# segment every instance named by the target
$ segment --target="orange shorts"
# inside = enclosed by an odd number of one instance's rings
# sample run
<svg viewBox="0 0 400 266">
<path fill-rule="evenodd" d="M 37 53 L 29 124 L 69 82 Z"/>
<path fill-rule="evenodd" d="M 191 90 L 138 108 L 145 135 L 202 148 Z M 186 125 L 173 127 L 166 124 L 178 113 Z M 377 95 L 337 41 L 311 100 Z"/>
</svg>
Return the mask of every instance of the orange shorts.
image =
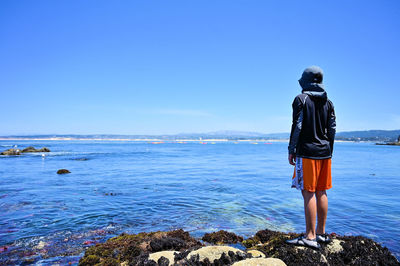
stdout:
<svg viewBox="0 0 400 266">
<path fill-rule="evenodd" d="M 303 190 L 306 190 L 311 192 L 327 190 L 332 188 L 331 167 L 331 159 L 310 159 L 297 157 L 296 160 L 296 164 L 292 181 L 292 187 Z"/>
</svg>

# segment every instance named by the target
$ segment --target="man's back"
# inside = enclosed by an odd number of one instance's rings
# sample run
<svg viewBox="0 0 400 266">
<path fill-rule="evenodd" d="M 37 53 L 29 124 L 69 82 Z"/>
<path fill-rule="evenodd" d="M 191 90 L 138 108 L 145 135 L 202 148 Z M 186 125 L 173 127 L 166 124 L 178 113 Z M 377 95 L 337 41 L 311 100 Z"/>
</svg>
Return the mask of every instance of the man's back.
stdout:
<svg viewBox="0 0 400 266">
<path fill-rule="evenodd" d="M 325 97 L 315 96 L 304 93 L 304 94 L 299 95 L 297 101 L 304 97 L 302 108 L 303 115 L 302 128 L 299 138 L 299 141 L 297 147 L 297 156 L 307 158 L 312 158 L 319 159 L 330 158 L 332 154 L 331 140 L 333 137 L 328 135 L 328 129 L 332 129 L 332 122 L 330 119 L 334 114 L 334 108 L 332 102 Z"/>
</svg>

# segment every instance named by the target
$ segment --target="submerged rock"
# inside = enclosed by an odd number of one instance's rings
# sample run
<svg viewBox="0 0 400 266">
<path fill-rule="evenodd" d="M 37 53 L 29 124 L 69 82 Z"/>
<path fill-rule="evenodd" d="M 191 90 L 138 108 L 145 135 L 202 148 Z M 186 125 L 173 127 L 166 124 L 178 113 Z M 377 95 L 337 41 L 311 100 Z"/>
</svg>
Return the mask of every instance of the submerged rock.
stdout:
<svg viewBox="0 0 400 266">
<path fill-rule="evenodd" d="M 113 192 L 109 192 L 111 193 L 104 193 L 105 196 L 117 196 L 117 193 Z"/>
<path fill-rule="evenodd" d="M 50 152 L 50 150 L 46 147 L 40 148 L 42 149 L 37 149 L 32 146 L 30 146 L 26 148 L 21 151 L 21 153 L 25 153 L 38 152 Z"/>
<path fill-rule="evenodd" d="M 67 169 L 59 169 L 57 172 L 57 174 L 65 174 L 72 173 Z"/>
<path fill-rule="evenodd" d="M 13 148 L 6 150 L 0 153 L 0 155 L 20 155 L 21 151 L 18 149 L 11 149 Z"/>
<path fill-rule="evenodd" d="M 38 249 L 42 249 L 47 245 L 46 242 L 42 241 L 41 241 L 33 248 Z"/>
<path fill-rule="evenodd" d="M 203 236 L 202 240 L 213 244 L 220 244 L 233 243 L 242 242 L 244 238 L 233 233 L 222 230 L 219 230 L 221 231 L 211 233 L 207 233 Z"/>
</svg>

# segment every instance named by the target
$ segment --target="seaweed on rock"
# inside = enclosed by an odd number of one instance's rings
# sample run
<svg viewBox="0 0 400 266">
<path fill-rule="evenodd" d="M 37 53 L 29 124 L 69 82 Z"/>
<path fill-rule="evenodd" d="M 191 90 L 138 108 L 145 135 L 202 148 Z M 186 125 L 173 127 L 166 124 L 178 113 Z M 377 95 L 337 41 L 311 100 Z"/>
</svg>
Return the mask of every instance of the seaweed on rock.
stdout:
<svg viewBox="0 0 400 266">
<path fill-rule="evenodd" d="M 133 265 L 140 264 L 147 264 L 148 253 L 166 250 L 170 250 L 183 251 L 196 246 L 200 247 L 201 243 L 194 238 L 190 237 L 189 233 L 180 229 L 168 232 L 161 232 L 141 233 L 134 235 L 124 234 L 110 239 L 106 242 L 102 244 L 97 244 L 87 249 L 84 256 L 80 261 L 79 265 L 90 265 L 85 263 L 89 258 L 92 263 L 95 259 L 95 257 L 99 259 L 98 263 L 102 263 L 106 259 L 112 259 L 119 263 L 126 262 Z M 142 255 L 147 254 L 147 258 Z"/>
<path fill-rule="evenodd" d="M 79 264 L 84 265 L 164 265 L 185 265 L 202 266 L 231 265 L 236 262 L 252 258 L 251 252 L 242 251 L 229 246 L 205 246 L 181 229 L 168 232 L 161 232 L 141 233 L 134 235 L 123 234 L 113 238 L 102 244 L 98 244 L 87 249 Z M 247 239 L 242 242 L 248 249 L 260 251 L 268 257 L 278 258 L 288 265 L 400 265 L 397 259 L 392 255 L 388 249 L 370 239 L 359 236 L 355 237 L 351 236 L 341 237 L 331 233 L 332 242 L 328 244 L 322 244 L 321 250 L 314 250 L 309 248 L 289 245 L 284 240 L 300 236 L 295 233 L 285 233 L 268 230 L 261 230 L 256 233 L 254 237 Z M 203 237 L 211 242 L 234 241 L 236 235 L 232 234 L 227 238 L 225 232 L 216 232 Z"/>
<path fill-rule="evenodd" d="M 321 250 L 314 250 L 309 248 L 290 245 L 285 242 L 286 239 L 297 237 L 300 234 L 290 233 L 285 233 L 268 230 L 261 230 L 252 238 L 246 240 L 242 243 L 248 248 L 252 247 L 265 253 L 269 257 L 279 258 L 288 265 L 400 265 L 397 259 L 392 255 L 388 249 L 383 247 L 372 240 L 361 236 L 356 236 L 342 237 L 331 234 L 332 242 L 328 244 L 321 244 Z"/>
<path fill-rule="evenodd" d="M 219 230 L 221 231 L 211 233 L 207 233 L 203 236 L 202 240 L 208 242 L 208 243 L 217 244 L 236 243 L 241 242 L 243 241 L 243 237 L 237 235 L 231 232 L 228 232 L 224 230 Z"/>
</svg>

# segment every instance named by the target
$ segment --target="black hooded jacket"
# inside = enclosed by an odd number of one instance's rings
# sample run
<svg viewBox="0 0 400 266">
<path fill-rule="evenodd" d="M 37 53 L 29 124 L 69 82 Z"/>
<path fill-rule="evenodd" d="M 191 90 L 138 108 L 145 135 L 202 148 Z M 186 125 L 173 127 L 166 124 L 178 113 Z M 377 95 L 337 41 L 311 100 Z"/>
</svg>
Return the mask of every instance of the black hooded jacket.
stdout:
<svg viewBox="0 0 400 266">
<path fill-rule="evenodd" d="M 336 130 L 336 120 L 333 103 L 328 99 L 322 83 L 323 75 L 322 70 L 318 67 L 313 66 L 306 69 L 303 74 L 299 82 L 302 88 L 302 93 L 295 97 L 292 105 L 293 111 L 293 119 L 290 140 L 288 149 L 290 154 L 294 154 L 299 157 L 314 159 L 324 159 L 331 158 Z"/>
</svg>

